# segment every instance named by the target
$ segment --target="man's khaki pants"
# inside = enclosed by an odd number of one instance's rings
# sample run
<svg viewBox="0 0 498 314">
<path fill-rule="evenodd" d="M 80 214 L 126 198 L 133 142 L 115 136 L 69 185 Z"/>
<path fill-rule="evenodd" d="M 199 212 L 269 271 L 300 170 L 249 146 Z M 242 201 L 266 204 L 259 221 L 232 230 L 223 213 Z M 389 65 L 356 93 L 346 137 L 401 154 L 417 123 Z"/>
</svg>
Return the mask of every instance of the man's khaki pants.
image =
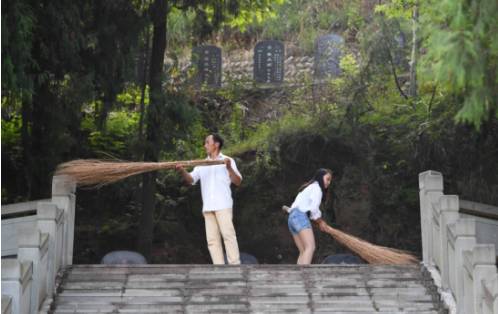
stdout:
<svg viewBox="0 0 498 314">
<path fill-rule="evenodd" d="M 227 255 L 228 264 L 240 264 L 240 257 L 235 230 L 233 224 L 232 218 L 233 216 L 231 208 L 221 210 L 204 212 L 206 235 L 208 247 L 213 263 L 214 264 L 224 264 L 224 258 L 221 237 L 223 237 L 223 239 Z"/>
</svg>

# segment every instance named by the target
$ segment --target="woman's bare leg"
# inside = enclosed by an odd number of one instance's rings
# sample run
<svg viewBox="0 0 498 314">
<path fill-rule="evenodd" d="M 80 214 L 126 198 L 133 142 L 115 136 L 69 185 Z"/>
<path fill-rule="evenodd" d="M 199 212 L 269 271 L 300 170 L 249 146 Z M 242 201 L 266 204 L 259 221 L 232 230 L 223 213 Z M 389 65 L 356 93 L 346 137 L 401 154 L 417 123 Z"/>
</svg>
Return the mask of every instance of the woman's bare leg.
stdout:
<svg viewBox="0 0 498 314">
<path fill-rule="evenodd" d="M 298 264 L 304 250 L 304 245 L 301 240 L 299 236 L 299 235 L 295 234 L 297 235 L 293 235 L 293 238 L 296 245 L 299 251 Z"/>
<path fill-rule="evenodd" d="M 301 265 L 309 264 L 311 263 L 315 249 L 315 241 L 313 231 L 311 228 L 307 228 L 302 230 L 297 235 L 303 246 L 303 250 L 298 260 L 298 264 L 303 264 Z"/>
</svg>

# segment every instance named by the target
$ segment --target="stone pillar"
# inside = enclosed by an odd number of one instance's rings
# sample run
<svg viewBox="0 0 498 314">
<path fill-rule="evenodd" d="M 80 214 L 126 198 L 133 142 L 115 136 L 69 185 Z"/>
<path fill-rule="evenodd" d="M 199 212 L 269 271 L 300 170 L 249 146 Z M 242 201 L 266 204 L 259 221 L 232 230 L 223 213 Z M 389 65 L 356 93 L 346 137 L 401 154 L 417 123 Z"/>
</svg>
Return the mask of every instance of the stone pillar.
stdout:
<svg viewBox="0 0 498 314">
<path fill-rule="evenodd" d="M 449 239 L 454 243 L 451 243 L 454 247 L 455 254 L 453 263 L 454 267 L 449 267 L 453 270 L 449 272 L 455 277 L 452 280 L 450 277 L 450 282 L 454 282 L 455 288 L 453 292 L 457 304 L 458 314 L 468 314 L 463 312 L 464 300 L 465 277 L 464 266 L 464 251 L 471 250 L 476 243 L 476 238 L 475 219 L 461 218 L 455 224 L 451 225 L 449 229 L 454 237 L 454 239 Z M 450 264 L 453 261 L 449 260 Z"/>
<path fill-rule="evenodd" d="M 474 293 L 474 298 L 473 302 L 474 308 L 474 313 L 483 313 L 483 304 L 485 297 L 483 286 L 484 279 L 491 278 L 496 275 L 496 257 L 494 244 L 476 244 L 472 251 L 472 257 Z"/>
<path fill-rule="evenodd" d="M 48 264 L 47 273 L 47 293 L 50 297 L 54 291 L 54 284 L 57 273 L 62 264 L 63 233 L 63 218 L 64 212 L 55 205 L 47 202 L 39 202 L 37 205 L 37 209 L 38 227 L 40 232 L 48 234 L 48 251 L 47 260 Z"/>
<path fill-rule="evenodd" d="M 2 294 L 5 295 L 10 296 L 12 301 L 12 312 L 18 314 L 28 314 L 30 310 L 30 297 L 32 277 L 32 263 L 25 261 L 21 262 L 16 259 L 2 259 L 1 264 L 2 268 L 1 277 L 1 286 Z"/>
<path fill-rule="evenodd" d="M 439 200 L 435 203 L 432 203 L 429 207 L 429 220 L 432 227 L 430 235 L 432 239 L 429 243 L 429 256 L 432 258 L 428 261 L 433 263 L 431 265 L 435 266 L 439 273 L 441 273 L 441 254 L 442 256 L 441 249 L 442 248 L 441 241 L 441 217 L 440 219 L 441 213 Z"/>
<path fill-rule="evenodd" d="M 483 302 L 483 314 L 493 314 L 498 313 L 498 274 L 495 274 L 494 277 L 490 278 L 484 280 L 483 284 L 485 292 L 485 298 Z"/>
<path fill-rule="evenodd" d="M 12 314 L 12 299 L 11 297 L 6 295 L 2 295 L 1 304 L 1 308 L 2 314 Z"/>
<path fill-rule="evenodd" d="M 439 205 L 440 209 L 440 254 L 439 260 L 441 261 L 440 270 L 441 274 L 442 286 L 443 289 L 449 289 L 449 271 L 448 248 L 448 225 L 455 223 L 459 217 L 459 199 L 458 195 L 442 195 L 440 199 Z"/>
<path fill-rule="evenodd" d="M 472 251 L 467 251 L 463 251 L 463 267 L 461 270 L 463 277 L 463 298 L 461 304 L 457 309 L 458 313 L 465 314 L 481 314 L 474 312 L 474 284 L 472 255 Z"/>
<path fill-rule="evenodd" d="M 420 207 L 422 242 L 423 263 L 427 266 L 432 266 L 431 245 L 433 240 L 432 233 L 432 203 L 440 201 L 438 200 L 443 194 L 443 178 L 441 173 L 431 170 L 429 170 L 419 174 Z"/>
<path fill-rule="evenodd" d="M 26 230 L 21 228 L 18 233 L 18 260 L 23 261 L 31 261 L 33 270 L 31 288 L 30 313 L 37 313 L 41 302 L 45 299 L 47 291 L 46 289 L 47 285 L 47 268 L 48 234 L 44 233 L 42 234 L 38 229 L 34 230 Z"/>
<path fill-rule="evenodd" d="M 75 212 L 75 196 L 76 184 L 69 176 L 54 176 L 52 183 L 52 202 L 64 211 L 64 230 L 63 234 L 64 242 L 62 260 L 63 266 L 72 265 L 74 242 Z"/>
</svg>

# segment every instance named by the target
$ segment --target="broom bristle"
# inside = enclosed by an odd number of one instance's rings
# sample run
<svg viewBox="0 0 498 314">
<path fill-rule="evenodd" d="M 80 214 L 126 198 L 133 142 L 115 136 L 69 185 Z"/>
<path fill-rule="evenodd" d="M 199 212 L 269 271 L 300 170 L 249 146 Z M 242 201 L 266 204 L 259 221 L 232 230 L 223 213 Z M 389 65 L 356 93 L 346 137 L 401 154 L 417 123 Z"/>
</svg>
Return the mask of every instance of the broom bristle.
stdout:
<svg viewBox="0 0 498 314">
<path fill-rule="evenodd" d="M 370 264 L 384 264 L 399 265 L 414 264 L 418 263 L 418 259 L 414 256 L 401 250 L 375 245 L 368 242 L 333 228 L 327 225 L 326 230 L 335 240 L 352 251 Z"/>
<path fill-rule="evenodd" d="M 164 169 L 173 169 L 178 164 L 185 166 L 210 165 L 222 164 L 224 160 L 199 160 L 183 161 L 161 162 L 137 162 L 115 161 L 108 161 L 93 159 L 88 159 L 84 160 L 80 159 L 60 164 L 57 168 L 55 175 L 66 175 L 72 177 L 79 186 L 89 186 L 100 187 L 123 179 L 137 174 Z"/>
</svg>

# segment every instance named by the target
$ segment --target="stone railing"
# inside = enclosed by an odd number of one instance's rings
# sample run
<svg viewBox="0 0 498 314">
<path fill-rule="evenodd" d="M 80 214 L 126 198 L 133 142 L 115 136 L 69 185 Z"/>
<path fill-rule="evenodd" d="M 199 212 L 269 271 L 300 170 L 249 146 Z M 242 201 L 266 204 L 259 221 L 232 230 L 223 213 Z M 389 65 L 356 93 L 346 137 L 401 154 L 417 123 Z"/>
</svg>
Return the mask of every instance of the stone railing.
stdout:
<svg viewBox="0 0 498 314">
<path fill-rule="evenodd" d="M 55 282 L 58 271 L 65 266 L 72 265 L 74 233 L 75 209 L 75 184 L 68 177 L 55 176 L 52 183 L 52 199 L 1 206 L 2 218 L 2 313 L 37 313 L 44 303 L 48 303 L 53 295 L 55 288 Z"/>
<path fill-rule="evenodd" d="M 419 174 L 422 244 L 423 262 L 440 284 L 441 292 L 452 313 L 465 314 L 498 313 L 498 278 L 495 247 L 498 243 L 498 222 L 492 218 L 498 213 L 498 208 L 492 206 L 462 201 L 466 205 L 461 207 L 458 195 L 443 195 L 443 177 L 441 173 L 430 170 Z M 486 208 L 485 212 L 477 209 L 477 207 Z M 469 207 L 474 209 L 474 212 L 468 211 Z"/>
</svg>

